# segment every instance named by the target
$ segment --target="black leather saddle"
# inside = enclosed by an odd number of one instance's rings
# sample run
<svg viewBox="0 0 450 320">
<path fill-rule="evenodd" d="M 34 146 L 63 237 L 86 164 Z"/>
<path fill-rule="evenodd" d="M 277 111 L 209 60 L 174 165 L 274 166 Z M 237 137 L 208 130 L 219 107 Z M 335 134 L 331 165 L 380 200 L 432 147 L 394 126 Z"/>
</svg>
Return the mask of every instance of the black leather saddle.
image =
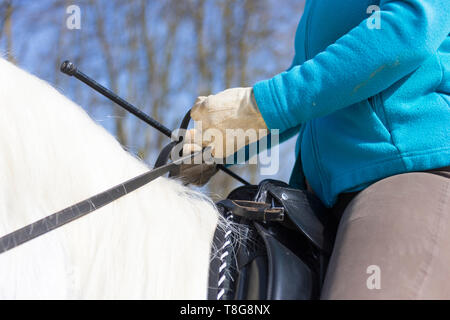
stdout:
<svg viewBox="0 0 450 320">
<path fill-rule="evenodd" d="M 233 239 L 227 238 L 230 234 L 223 230 L 217 230 L 214 238 L 215 248 L 219 248 L 219 253 L 213 257 L 210 268 L 209 289 L 208 295 L 211 300 L 217 298 L 239 300 L 288 300 L 297 299 L 306 300 L 319 298 L 320 292 L 329 258 L 332 250 L 336 227 L 334 219 L 318 198 L 310 192 L 291 188 L 285 183 L 274 180 L 264 180 L 257 186 L 243 186 L 232 191 L 226 200 L 216 203 L 225 218 L 234 222 L 234 226 L 239 230 Z M 225 243 L 233 245 L 223 249 Z"/>
</svg>

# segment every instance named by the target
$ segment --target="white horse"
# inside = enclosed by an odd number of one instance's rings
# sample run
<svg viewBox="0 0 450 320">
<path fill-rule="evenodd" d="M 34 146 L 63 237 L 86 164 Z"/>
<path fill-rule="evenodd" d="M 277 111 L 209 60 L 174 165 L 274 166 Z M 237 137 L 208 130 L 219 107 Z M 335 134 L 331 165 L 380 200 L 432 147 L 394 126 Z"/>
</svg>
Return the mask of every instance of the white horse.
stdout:
<svg viewBox="0 0 450 320">
<path fill-rule="evenodd" d="M 221 222 L 217 210 L 209 199 L 167 178 L 159 178 L 146 186 L 84 217 L 0 255 L 0 298 L 50 299 L 206 299 L 211 245 L 214 231 Z M 98 125 L 79 107 L 45 82 L 29 74 L 0 58 L 0 237 L 37 220 L 114 186 L 148 170 L 147 166 L 124 150 L 114 138 Z"/>
</svg>

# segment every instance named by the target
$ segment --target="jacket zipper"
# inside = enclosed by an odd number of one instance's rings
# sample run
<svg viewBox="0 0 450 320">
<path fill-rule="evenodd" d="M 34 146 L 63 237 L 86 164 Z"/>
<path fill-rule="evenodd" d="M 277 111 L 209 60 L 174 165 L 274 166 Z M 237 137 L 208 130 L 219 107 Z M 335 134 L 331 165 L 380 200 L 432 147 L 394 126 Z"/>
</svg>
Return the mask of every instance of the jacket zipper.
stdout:
<svg viewBox="0 0 450 320">
<path fill-rule="evenodd" d="M 320 165 L 319 160 L 319 154 L 316 143 L 315 130 L 315 124 L 314 119 L 310 121 L 310 128 L 311 140 L 313 150 L 314 162 L 315 167 L 317 171 L 321 190 L 322 195 L 324 194 L 323 181 L 323 176 Z"/>
<path fill-rule="evenodd" d="M 311 138 L 311 142 L 313 150 L 314 161 L 314 165 L 316 170 L 318 174 L 319 181 L 322 194 L 323 194 L 323 188 L 322 175 L 319 163 L 319 157 L 316 143 L 315 134 L 315 130 L 314 119 L 309 121 L 309 127 Z M 310 28 L 310 23 L 313 13 L 315 2 L 319 0 L 308 0 L 311 1 L 306 22 L 305 29 L 305 41 L 304 45 L 305 51 L 305 60 L 309 60 L 309 50 Z"/>
<path fill-rule="evenodd" d="M 318 1 L 316 0 L 312 0 L 312 1 L 309 8 L 308 13 L 307 20 L 305 26 L 305 41 L 304 45 L 305 55 L 305 60 L 308 60 L 309 58 L 309 50 L 310 26 L 310 22 L 313 12 L 315 1 Z"/>
</svg>

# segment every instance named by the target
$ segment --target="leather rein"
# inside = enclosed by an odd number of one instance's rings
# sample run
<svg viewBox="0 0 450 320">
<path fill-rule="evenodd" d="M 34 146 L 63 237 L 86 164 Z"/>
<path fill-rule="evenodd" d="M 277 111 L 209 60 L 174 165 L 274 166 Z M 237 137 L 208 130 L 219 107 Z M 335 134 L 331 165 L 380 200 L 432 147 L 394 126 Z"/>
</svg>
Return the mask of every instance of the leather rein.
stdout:
<svg viewBox="0 0 450 320">
<path fill-rule="evenodd" d="M 177 159 L 168 163 L 173 147 L 180 143 L 183 143 L 184 134 L 191 120 L 190 111 L 185 116 L 181 124 L 180 129 L 184 129 L 176 141 L 170 142 L 161 152 L 157 159 L 154 169 L 122 183 L 107 190 L 57 212 L 19 229 L 3 236 L 0 239 L 0 254 L 4 253 L 20 245 L 47 233 L 97 210 L 142 187 L 159 177 L 167 173 L 176 172 L 176 167 L 187 160 L 191 160 L 205 152 L 205 149 Z M 60 71 L 78 79 L 156 129 L 168 137 L 172 138 L 172 131 L 138 109 L 108 89 L 104 87 L 77 69 L 77 68 L 71 61 L 64 61 L 61 66 Z M 249 183 L 222 165 L 216 165 L 219 169 L 248 186 Z"/>
</svg>

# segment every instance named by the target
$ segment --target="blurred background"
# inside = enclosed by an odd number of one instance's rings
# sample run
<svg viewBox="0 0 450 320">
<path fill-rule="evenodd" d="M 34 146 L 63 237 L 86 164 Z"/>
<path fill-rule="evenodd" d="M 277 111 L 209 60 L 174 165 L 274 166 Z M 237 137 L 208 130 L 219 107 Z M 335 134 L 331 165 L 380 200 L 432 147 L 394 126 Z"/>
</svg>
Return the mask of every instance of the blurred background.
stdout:
<svg viewBox="0 0 450 320">
<path fill-rule="evenodd" d="M 294 42 L 295 30 L 303 12 L 304 0 L 91 0 L 78 1 L 57 0 L 0 0 L 0 55 L 48 82 L 85 109 L 96 122 L 103 126 L 118 139 L 125 149 L 152 165 L 156 160 L 157 155 L 168 139 L 78 81 L 58 72 L 61 62 L 68 59 L 76 63 L 81 70 L 170 128 L 178 127 L 183 116 L 193 104 L 197 96 L 217 93 L 227 88 L 253 85 L 257 81 L 267 79 L 288 68 L 294 56 Z M 224 198 L 232 188 L 240 185 L 220 171 L 203 190 L 215 199 Z M 295 137 L 280 147 L 280 169 L 278 175 L 269 177 L 287 181 L 294 161 Z M 260 175 L 257 165 L 239 165 L 231 169 L 253 183 L 257 183 L 265 177 Z M 73 4 L 79 8 L 79 25 L 69 29 L 67 22 L 72 22 L 74 11 L 68 10 Z"/>
</svg>

